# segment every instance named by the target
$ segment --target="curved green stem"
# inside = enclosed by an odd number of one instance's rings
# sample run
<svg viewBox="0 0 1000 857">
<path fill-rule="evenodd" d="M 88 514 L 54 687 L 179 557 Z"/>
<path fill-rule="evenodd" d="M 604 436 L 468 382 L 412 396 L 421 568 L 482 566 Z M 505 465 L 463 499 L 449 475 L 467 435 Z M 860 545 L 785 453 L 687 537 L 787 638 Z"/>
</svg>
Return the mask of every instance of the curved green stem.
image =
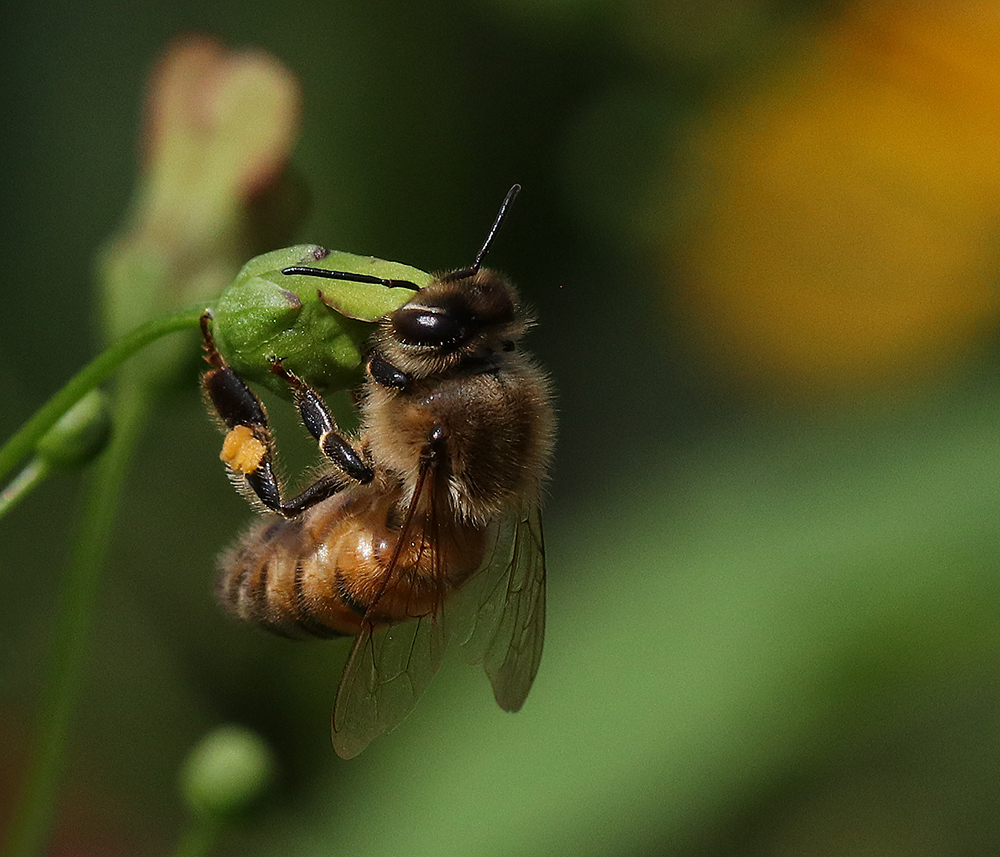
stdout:
<svg viewBox="0 0 1000 857">
<path fill-rule="evenodd" d="M 59 604 L 49 669 L 23 791 L 16 807 L 10 836 L 4 854 L 8 857 L 34 857 L 43 853 L 54 812 L 73 712 L 83 677 L 88 636 L 101 572 L 110 540 L 110 533 L 132 452 L 149 406 L 150 388 L 134 376 L 123 383 L 114 412 L 115 430 L 108 447 L 100 458 L 87 494 Z"/>
<path fill-rule="evenodd" d="M 4 479 L 23 458 L 31 453 L 39 440 L 75 403 L 104 380 L 131 356 L 152 342 L 169 333 L 196 327 L 204 308 L 199 306 L 160 317 L 140 326 L 113 344 L 72 378 L 0 448 L 0 480 Z"/>
</svg>

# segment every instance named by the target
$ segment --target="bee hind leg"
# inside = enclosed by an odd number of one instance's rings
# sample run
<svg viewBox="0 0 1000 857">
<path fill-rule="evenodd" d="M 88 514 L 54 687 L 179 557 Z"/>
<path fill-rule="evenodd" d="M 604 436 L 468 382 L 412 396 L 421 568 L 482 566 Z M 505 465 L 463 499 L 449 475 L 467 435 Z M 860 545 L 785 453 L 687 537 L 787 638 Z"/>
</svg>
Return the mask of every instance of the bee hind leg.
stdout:
<svg viewBox="0 0 1000 857">
<path fill-rule="evenodd" d="M 218 350 L 210 330 L 211 317 L 207 312 L 201 319 L 205 358 L 212 368 L 201 379 L 206 397 L 228 431 L 219 457 L 225 462 L 234 478 L 251 490 L 264 507 L 286 517 L 293 517 L 346 487 L 346 481 L 336 475 L 324 476 L 291 500 L 282 500 L 279 482 L 273 463 L 275 446 L 267 421 L 266 411 L 260 400 L 232 368 Z"/>
</svg>

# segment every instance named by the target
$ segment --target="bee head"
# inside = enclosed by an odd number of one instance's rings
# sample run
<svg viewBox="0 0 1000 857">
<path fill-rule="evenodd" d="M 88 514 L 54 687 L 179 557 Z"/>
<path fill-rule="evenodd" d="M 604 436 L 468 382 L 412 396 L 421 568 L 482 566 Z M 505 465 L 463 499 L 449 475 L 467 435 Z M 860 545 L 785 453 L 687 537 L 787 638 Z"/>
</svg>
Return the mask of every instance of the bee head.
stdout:
<svg viewBox="0 0 1000 857">
<path fill-rule="evenodd" d="M 471 266 L 438 276 L 405 304 L 384 318 L 372 342 L 372 350 L 400 371 L 414 378 L 424 378 L 454 369 L 465 363 L 469 366 L 499 366 L 499 354 L 512 351 L 531 321 L 521 309 L 515 289 L 501 276 L 480 266 L 521 187 L 516 183 L 509 190 L 483 244 Z M 310 275 L 331 279 L 416 289 L 412 282 L 355 272 L 330 270 L 304 266 L 282 268 L 282 274 Z"/>
<path fill-rule="evenodd" d="M 486 268 L 473 272 L 461 271 L 435 279 L 410 300 L 383 320 L 376 347 L 389 362 L 413 377 L 424 377 L 454 368 L 470 358 L 481 358 L 495 352 L 508 351 L 523 334 L 529 322 L 522 310 L 515 290 L 502 276 Z"/>
</svg>

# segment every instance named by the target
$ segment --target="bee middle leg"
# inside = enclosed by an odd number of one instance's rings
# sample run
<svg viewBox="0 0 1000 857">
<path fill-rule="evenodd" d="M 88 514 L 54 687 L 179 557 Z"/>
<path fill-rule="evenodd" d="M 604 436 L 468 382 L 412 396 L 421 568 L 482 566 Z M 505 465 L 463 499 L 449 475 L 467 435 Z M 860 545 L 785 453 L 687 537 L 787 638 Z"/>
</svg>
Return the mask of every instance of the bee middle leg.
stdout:
<svg viewBox="0 0 1000 857">
<path fill-rule="evenodd" d="M 373 476 L 370 468 L 360 462 L 366 470 L 359 469 L 347 454 L 341 457 L 348 463 L 340 468 L 344 475 L 336 474 L 323 476 L 291 500 L 283 500 L 274 465 L 275 446 L 262 402 L 228 364 L 217 349 L 209 327 L 210 317 L 207 313 L 200 319 L 207 361 L 213 367 L 203 376 L 202 384 L 209 400 L 228 430 L 220 456 L 234 474 L 244 480 L 245 484 L 265 507 L 285 517 L 293 517 L 344 489 L 352 481 L 369 482 Z M 303 386 L 312 395 L 307 409 L 312 416 L 317 409 L 326 415 L 329 430 L 335 427 L 319 395 Z M 338 433 L 340 440 L 360 463 L 358 455 Z M 326 455 L 337 465 L 341 461 L 332 455 Z M 329 441 L 331 449 L 338 449 L 336 441 Z M 299 406 L 305 422 L 304 406 Z M 313 423 L 322 418 L 314 416 Z"/>
<path fill-rule="evenodd" d="M 280 359 L 274 359 L 271 366 L 271 372 L 279 376 L 289 384 L 303 424 L 319 444 L 320 452 L 341 471 L 356 482 L 366 484 L 374 479 L 374 472 L 361 455 L 341 433 L 325 401 L 314 389 L 284 367 Z"/>
</svg>

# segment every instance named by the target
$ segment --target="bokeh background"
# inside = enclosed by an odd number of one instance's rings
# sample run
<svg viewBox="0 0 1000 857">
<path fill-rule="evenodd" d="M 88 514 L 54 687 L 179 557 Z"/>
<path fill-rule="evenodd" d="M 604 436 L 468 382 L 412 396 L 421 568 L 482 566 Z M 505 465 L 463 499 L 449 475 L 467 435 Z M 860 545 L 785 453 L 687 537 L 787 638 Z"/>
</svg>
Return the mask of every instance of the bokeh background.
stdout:
<svg viewBox="0 0 1000 857">
<path fill-rule="evenodd" d="M 0 33 L 4 127 L 0 145 L 5 221 L 0 435 L 7 436 L 102 345 L 94 258 L 131 208 L 146 79 L 171 40 L 191 31 L 271 53 L 301 81 L 303 104 L 292 169 L 309 211 L 284 243 L 309 241 L 436 270 L 468 264 L 509 184 L 525 188 L 488 261 L 513 277 L 542 318 L 531 345 L 555 378 L 562 429 L 547 504 L 549 627 L 543 667 L 523 713 L 497 711 L 483 675 L 453 659 L 406 722 L 349 763 L 329 748 L 328 716 L 346 644 L 290 644 L 229 621 L 211 600 L 214 558 L 250 516 L 217 462 L 219 440 L 197 396 L 198 344 L 152 410 L 121 503 L 88 651 L 85 691 L 77 709 L 52 854 L 170 854 L 185 822 L 175 782 L 185 754 L 214 725 L 236 721 L 260 731 L 279 755 L 280 785 L 258 812 L 224 836 L 219 854 L 969 855 L 1000 851 L 1000 396 L 996 343 L 1000 246 L 1000 9 L 983 3 L 606 0 L 523 0 L 137 4 L 41 2 L 7 9 Z M 51 479 L 0 525 L 0 830 L 6 822 L 24 764 L 85 474 Z"/>
</svg>

